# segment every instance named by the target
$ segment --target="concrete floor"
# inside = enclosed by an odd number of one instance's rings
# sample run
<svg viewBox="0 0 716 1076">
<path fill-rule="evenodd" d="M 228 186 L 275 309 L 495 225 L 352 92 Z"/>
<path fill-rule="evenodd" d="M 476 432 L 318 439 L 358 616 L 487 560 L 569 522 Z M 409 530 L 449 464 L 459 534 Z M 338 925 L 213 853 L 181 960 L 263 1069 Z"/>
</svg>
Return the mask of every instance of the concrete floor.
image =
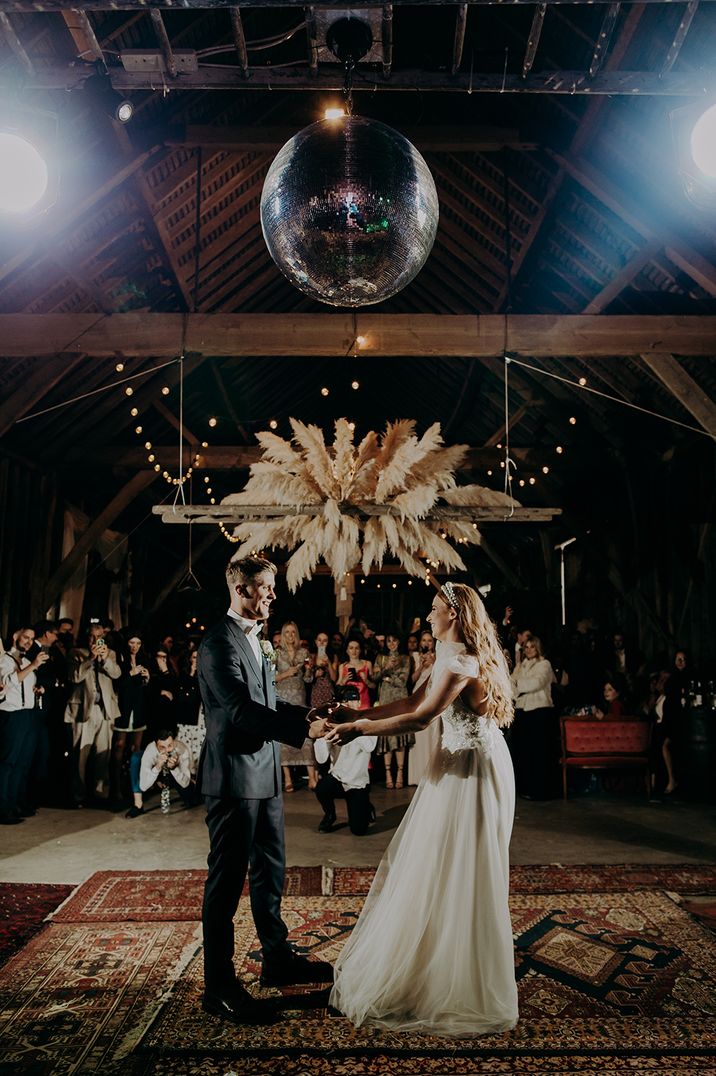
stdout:
<svg viewBox="0 0 716 1076">
<path fill-rule="evenodd" d="M 716 862 L 716 812 L 713 807 L 682 803 L 647 804 L 643 798 L 595 793 L 564 801 L 532 802 L 518 800 L 511 854 L 514 864 L 549 863 L 632 863 L 659 864 L 693 862 Z M 169 815 L 162 815 L 154 798 L 146 815 L 132 820 L 105 811 L 44 809 L 21 825 L 0 829 L 0 881 L 62 883 L 78 884 L 97 870 L 179 869 L 202 868 L 206 864 L 207 838 L 202 806 L 188 811 L 175 803 Z M 313 795 L 303 788 L 285 797 L 288 865 L 360 866 L 377 864 L 403 815 L 414 790 L 389 792 L 377 786 L 371 793 L 378 817 L 368 836 L 357 838 L 344 826 L 327 835 L 315 831 L 322 813 Z M 339 821 L 345 818 L 339 805 Z"/>
</svg>

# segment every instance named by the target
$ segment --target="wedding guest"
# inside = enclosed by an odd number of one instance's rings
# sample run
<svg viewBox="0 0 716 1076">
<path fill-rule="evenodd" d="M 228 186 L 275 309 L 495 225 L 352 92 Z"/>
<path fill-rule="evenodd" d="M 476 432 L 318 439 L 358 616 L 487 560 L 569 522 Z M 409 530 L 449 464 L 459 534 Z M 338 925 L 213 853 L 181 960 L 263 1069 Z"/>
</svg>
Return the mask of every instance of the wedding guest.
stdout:
<svg viewBox="0 0 716 1076">
<path fill-rule="evenodd" d="M 205 736 L 205 726 L 202 713 L 197 671 L 197 660 L 198 652 L 195 647 L 190 647 L 181 656 L 179 666 L 177 712 L 177 737 L 188 747 L 190 755 L 190 769 L 193 778 L 197 772 L 199 759 Z"/>
<path fill-rule="evenodd" d="M 293 622 L 285 622 L 281 630 L 280 644 L 276 650 L 276 689 L 278 698 L 285 702 L 300 706 L 306 706 L 306 677 L 310 675 L 310 656 L 307 650 L 300 645 L 300 635 L 297 625 Z M 309 789 L 315 789 L 317 779 L 312 741 L 307 737 L 300 749 L 285 744 L 281 744 L 281 763 L 284 780 L 284 791 L 290 793 L 294 791 L 294 787 L 291 772 L 292 766 L 305 766 L 307 770 Z"/>
<path fill-rule="evenodd" d="M 412 654 L 419 652 L 419 636 L 415 633 L 411 633 L 407 636 L 406 643 L 406 650 L 411 660 L 411 666 L 413 662 Z"/>
<path fill-rule="evenodd" d="M 121 675 L 117 683 L 117 696 L 119 715 L 114 723 L 110 780 L 110 800 L 117 809 L 121 804 L 122 792 L 122 770 L 128 743 L 131 757 L 141 758 L 142 739 L 147 726 L 145 716 L 145 703 L 146 689 L 150 679 L 150 657 L 144 650 L 141 634 L 130 631 L 125 648 L 118 656 Z M 133 781 L 131 789 L 136 804 L 140 791 Z M 130 758 L 130 782 L 133 771 Z"/>
<path fill-rule="evenodd" d="M 314 647 L 310 654 L 312 679 L 310 689 L 309 706 L 314 707 L 322 706 L 333 701 L 335 694 L 334 686 L 338 673 L 338 665 L 337 658 L 330 645 L 328 634 L 324 632 L 320 632 L 316 635 Z"/>
<path fill-rule="evenodd" d="M 552 699 L 551 689 L 555 679 L 551 663 L 543 656 L 540 641 L 533 636 L 524 641 L 522 657 L 511 674 L 515 700 L 515 717 L 512 742 L 515 759 L 515 773 L 517 790 L 524 798 L 544 799 L 556 794 L 557 786 L 559 751 L 558 726 Z"/>
<path fill-rule="evenodd" d="M 0 683 L 2 690 L 0 701 L 0 825 L 11 825 L 23 821 L 25 816 L 36 813 L 27 803 L 27 782 L 37 742 L 37 718 L 34 704 L 37 673 L 49 659 L 49 655 L 40 649 L 31 661 L 28 654 L 34 640 L 34 629 L 22 625 L 13 633 L 11 647 L 0 655 Z"/>
<path fill-rule="evenodd" d="M 109 772 L 113 722 L 119 717 L 119 709 L 113 683 L 121 677 L 121 671 L 114 653 L 108 648 L 103 636 L 103 627 L 98 623 L 90 623 L 86 648 L 75 648 L 71 656 L 71 681 L 74 686 L 65 711 L 65 722 L 72 726 L 73 744 L 73 802 L 75 806 L 86 805 L 93 797 L 105 802 L 109 795 Z"/>
<path fill-rule="evenodd" d="M 315 741 L 316 760 L 320 764 L 330 761 L 329 771 L 319 779 L 315 792 L 324 813 L 317 830 L 322 833 L 331 832 L 336 820 L 336 799 L 345 797 L 349 828 L 354 835 L 360 836 L 365 834 L 376 815 L 369 796 L 370 781 L 369 770 L 370 758 L 378 740 L 377 736 L 363 736 L 344 745 L 329 744 L 322 737 Z M 350 709 L 360 709 L 360 698 L 356 688 L 348 686 L 342 689 L 341 702 Z"/>
<path fill-rule="evenodd" d="M 408 655 L 400 653 L 400 640 L 396 633 L 391 633 L 386 636 L 386 653 L 379 653 L 374 664 L 372 677 L 378 688 L 378 705 L 384 705 L 405 698 L 408 694 L 408 678 L 410 671 L 410 659 Z M 415 733 L 410 732 L 378 737 L 377 752 L 384 757 L 386 789 L 403 789 L 408 752 L 415 741 Z M 392 766 L 394 758 L 396 763 L 396 776 L 393 780 Z"/>
<path fill-rule="evenodd" d="M 34 716 L 36 724 L 37 739 L 28 781 L 28 807 L 36 808 L 40 802 L 64 802 L 68 775 L 64 765 L 66 746 L 64 719 L 64 707 L 66 699 L 67 664 L 66 655 L 58 644 L 58 624 L 49 620 L 43 620 L 34 625 L 35 639 L 26 656 L 32 661 L 40 650 L 45 652 L 49 659 L 36 670 L 35 701 Z"/>
<path fill-rule="evenodd" d="M 157 732 L 160 728 L 175 727 L 176 722 L 178 691 L 178 681 L 169 660 L 169 650 L 161 643 L 156 649 L 149 663 L 149 679 L 146 700 L 147 725 L 151 739 L 156 739 Z"/>
<path fill-rule="evenodd" d="M 602 692 L 603 702 L 597 705 L 594 710 L 595 717 L 600 720 L 606 717 L 617 718 L 622 718 L 626 713 L 626 706 L 622 696 L 622 685 L 615 675 L 612 680 L 608 680 L 604 683 Z"/>
<path fill-rule="evenodd" d="M 58 622 L 58 644 L 64 651 L 68 658 L 75 644 L 74 633 L 74 621 L 70 618 L 60 618 Z"/>
<path fill-rule="evenodd" d="M 194 807 L 197 802 L 192 790 L 190 768 L 190 752 L 184 743 L 175 737 L 173 729 L 160 729 L 156 739 L 146 747 L 141 758 L 139 785 L 141 793 L 145 793 L 155 785 L 161 789 L 176 789 L 186 807 Z M 129 817 L 134 817 L 145 812 L 143 808 Z"/>
<path fill-rule="evenodd" d="M 347 641 L 345 652 L 345 659 L 339 667 L 338 682 L 340 686 L 351 684 L 358 689 L 361 704 L 361 708 L 367 708 L 371 706 L 370 690 L 374 685 L 371 679 L 372 666 L 363 656 L 362 643 L 357 637 Z"/>
<path fill-rule="evenodd" d="M 651 692 L 648 707 L 648 713 L 652 723 L 651 756 L 651 782 L 653 791 L 658 792 L 663 780 L 662 773 L 666 771 L 666 783 L 662 790 L 665 795 L 670 795 L 677 789 L 677 784 L 672 751 L 672 742 L 674 730 L 681 715 L 680 699 L 678 694 L 671 694 L 669 690 L 670 672 L 663 670 L 651 677 Z"/>
</svg>

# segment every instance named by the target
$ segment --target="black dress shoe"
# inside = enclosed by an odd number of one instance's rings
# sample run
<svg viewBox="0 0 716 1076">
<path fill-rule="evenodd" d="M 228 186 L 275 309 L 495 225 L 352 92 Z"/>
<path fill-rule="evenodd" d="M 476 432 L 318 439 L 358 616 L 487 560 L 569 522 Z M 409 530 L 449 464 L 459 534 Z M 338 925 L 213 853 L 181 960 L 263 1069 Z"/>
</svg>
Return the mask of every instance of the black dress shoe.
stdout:
<svg viewBox="0 0 716 1076">
<path fill-rule="evenodd" d="M 263 962 L 260 980 L 261 986 L 281 986 L 295 984 L 333 982 L 333 966 L 325 961 L 314 961 L 290 951 L 274 961 L 268 962 Z"/>
<path fill-rule="evenodd" d="M 202 1008 L 208 1013 L 219 1016 L 234 1023 L 242 1025 L 265 1025 L 275 1023 L 279 1018 L 274 1002 L 270 1000 L 256 1000 L 247 991 L 237 986 L 232 991 L 225 994 L 219 994 L 205 991 L 202 998 Z"/>
<path fill-rule="evenodd" d="M 331 832 L 333 828 L 336 818 L 335 814 L 325 813 L 318 826 L 318 831 L 322 833 Z"/>
</svg>

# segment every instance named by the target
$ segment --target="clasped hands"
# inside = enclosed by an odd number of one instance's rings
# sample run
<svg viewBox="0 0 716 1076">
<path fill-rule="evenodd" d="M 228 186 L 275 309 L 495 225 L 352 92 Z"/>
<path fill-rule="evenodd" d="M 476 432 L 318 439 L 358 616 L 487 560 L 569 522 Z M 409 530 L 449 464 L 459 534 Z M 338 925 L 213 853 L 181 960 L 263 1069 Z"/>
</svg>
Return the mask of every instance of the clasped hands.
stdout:
<svg viewBox="0 0 716 1076">
<path fill-rule="evenodd" d="M 356 720 L 360 715 L 354 710 L 338 703 L 333 702 L 312 709 L 309 713 L 309 737 L 314 740 L 323 737 L 328 743 L 340 745 L 346 744 L 361 735 L 361 729 L 357 727 Z"/>
</svg>

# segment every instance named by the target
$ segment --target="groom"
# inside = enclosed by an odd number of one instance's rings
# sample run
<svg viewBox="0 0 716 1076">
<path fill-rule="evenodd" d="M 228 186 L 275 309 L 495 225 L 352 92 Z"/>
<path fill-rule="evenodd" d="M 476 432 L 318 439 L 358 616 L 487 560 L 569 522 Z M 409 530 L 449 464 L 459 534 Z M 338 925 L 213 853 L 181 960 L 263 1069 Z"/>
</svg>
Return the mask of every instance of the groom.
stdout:
<svg viewBox="0 0 716 1076">
<path fill-rule="evenodd" d="M 226 575 L 231 601 L 227 615 L 208 632 L 198 651 L 197 669 L 207 731 L 199 766 L 199 787 L 206 800 L 210 847 L 202 916 L 204 941 L 205 979 L 204 1010 L 241 1024 L 270 1023 L 276 1018 L 271 1004 L 254 999 L 237 980 L 233 963 L 234 943 L 233 920 L 249 867 L 250 904 L 263 955 L 261 984 L 271 986 L 332 981 L 332 966 L 300 956 L 287 944 L 288 930 L 281 917 L 280 907 L 284 876 L 284 825 L 278 741 L 300 748 L 307 735 L 321 735 L 323 721 L 309 723 L 314 711 L 277 700 L 272 675 L 257 638 L 275 597 L 275 566 L 263 557 L 251 556 L 228 564 Z"/>
</svg>

